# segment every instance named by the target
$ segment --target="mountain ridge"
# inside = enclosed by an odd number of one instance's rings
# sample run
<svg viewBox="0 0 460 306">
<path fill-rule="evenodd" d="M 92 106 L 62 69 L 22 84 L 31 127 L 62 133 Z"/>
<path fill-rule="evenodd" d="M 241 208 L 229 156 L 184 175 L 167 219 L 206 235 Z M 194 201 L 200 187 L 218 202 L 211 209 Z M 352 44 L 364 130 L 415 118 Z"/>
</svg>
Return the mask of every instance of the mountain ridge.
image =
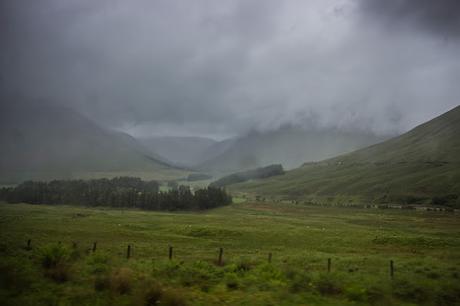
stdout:
<svg viewBox="0 0 460 306">
<path fill-rule="evenodd" d="M 100 172 L 145 171 L 172 170 L 176 169 L 167 162 L 138 143 L 136 139 L 125 133 L 105 128 L 84 116 L 66 107 L 60 107 L 49 104 L 41 104 L 24 106 L 20 104 L 16 105 L 3 105 L 1 106 L 0 123 L 0 143 L 2 147 L 2 154 L 0 158 L 0 179 L 3 183 L 43 177 L 60 178 L 72 177 L 74 173 Z"/>
<path fill-rule="evenodd" d="M 460 105 L 453 109 L 416 127 L 405 134 L 374 145 L 332 158 L 313 163 L 305 163 L 300 167 L 287 172 L 284 176 L 233 185 L 231 189 L 252 193 L 269 195 L 275 197 L 295 199 L 325 203 L 388 203 L 411 204 L 422 203 L 429 204 L 438 203 L 440 198 L 450 205 L 460 205 L 460 146 Z"/>
</svg>

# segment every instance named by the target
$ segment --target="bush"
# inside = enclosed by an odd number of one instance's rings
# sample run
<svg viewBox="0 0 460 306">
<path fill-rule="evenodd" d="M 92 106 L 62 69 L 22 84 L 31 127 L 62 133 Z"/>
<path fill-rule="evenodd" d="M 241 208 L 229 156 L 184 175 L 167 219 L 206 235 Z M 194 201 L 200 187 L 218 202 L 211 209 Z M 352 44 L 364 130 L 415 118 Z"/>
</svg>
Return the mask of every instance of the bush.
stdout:
<svg viewBox="0 0 460 306">
<path fill-rule="evenodd" d="M 160 300 L 160 304 L 162 305 L 169 306 L 186 306 L 187 304 L 186 299 L 182 291 L 170 289 L 165 291 L 164 291 Z"/>
<path fill-rule="evenodd" d="M 219 282 L 224 272 L 219 271 L 215 266 L 207 262 L 203 261 L 198 261 L 188 266 L 182 266 L 179 273 L 180 277 L 180 281 L 183 286 L 200 286 L 203 291 L 208 291 L 211 286 Z"/>
<path fill-rule="evenodd" d="M 225 283 L 227 288 L 232 290 L 237 289 L 240 287 L 238 276 L 234 273 L 229 273 L 225 275 Z"/>
<path fill-rule="evenodd" d="M 345 289 L 345 294 L 349 300 L 353 301 L 362 302 L 366 301 L 367 299 L 367 293 L 366 289 L 361 287 L 355 286 L 350 286 Z"/>
<path fill-rule="evenodd" d="M 50 268 L 45 271 L 45 276 L 52 279 L 57 282 L 60 283 L 68 281 L 70 278 L 70 268 L 68 264 L 59 264 L 54 267 Z"/>
<path fill-rule="evenodd" d="M 68 263 L 70 259 L 70 253 L 68 249 L 64 247 L 60 244 L 53 244 L 44 247 L 41 251 L 41 262 L 43 267 L 47 269 L 53 268 L 59 266 L 57 265 L 62 265 Z"/>
<path fill-rule="evenodd" d="M 97 291 L 102 291 L 110 288 L 110 278 L 106 275 L 97 275 L 94 280 L 94 289 Z"/>
<path fill-rule="evenodd" d="M 109 264 L 110 260 L 109 255 L 102 252 L 95 252 L 97 253 L 92 253 L 87 259 L 87 263 L 89 267 L 89 271 L 94 274 L 101 273 L 106 273 L 108 272 L 110 267 Z"/>
<path fill-rule="evenodd" d="M 161 286 L 157 283 L 153 283 L 148 286 L 144 293 L 143 298 L 143 304 L 146 306 L 151 306 L 159 304 L 160 301 L 163 295 L 163 290 Z"/>
<path fill-rule="evenodd" d="M 286 272 L 286 276 L 288 277 L 289 281 L 289 285 L 290 291 L 296 293 L 304 291 L 310 290 L 312 285 L 312 281 L 311 276 L 306 273 L 306 271 L 300 271 L 298 272 L 293 269 Z"/>
<path fill-rule="evenodd" d="M 402 279 L 394 282 L 393 285 L 393 294 L 397 297 L 403 300 L 407 301 L 411 301 L 419 303 L 422 303 L 430 300 L 432 295 L 431 288 L 429 284 L 418 283 L 414 283 L 414 281 L 410 279 Z"/>
<path fill-rule="evenodd" d="M 31 279 L 32 271 L 30 271 L 30 267 L 25 265 L 17 259 L 15 259 L 10 262 L 6 262 L 4 261 L 0 263 L 0 288 L 5 289 L 11 292 L 18 293 L 28 289 L 32 283 L 33 280 Z"/>
<path fill-rule="evenodd" d="M 117 293 L 121 294 L 125 294 L 130 292 L 132 288 L 132 284 L 133 272 L 131 269 L 127 268 L 119 268 L 112 273 L 110 280 L 110 284 L 111 290 Z"/>
<path fill-rule="evenodd" d="M 247 272 L 248 272 L 257 266 L 257 261 L 253 260 L 254 259 L 247 258 L 241 257 L 243 258 L 240 258 L 226 269 L 227 271 L 234 272 L 241 274 Z"/>
<path fill-rule="evenodd" d="M 460 305 L 460 286 L 451 284 L 452 285 L 446 285 L 440 288 L 436 295 L 435 300 L 436 298 L 436 305 Z"/>
<path fill-rule="evenodd" d="M 317 281 L 316 279 L 315 285 L 316 289 L 323 295 L 336 295 L 341 294 L 343 290 L 342 286 L 337 279 L 337 277 L 332 275 L 321 275 Z"/>
<path fill-rule="evenodd" d="M 53 244 L 44 247 L 40 252 L 41 262 L 42 265 L 45 269 L 45 276 L 50 278 L 57 282 L 64 282 L 70 279 L 70 262 L 71 252 L 66 248 L 60 244 Z"/>
<path fill-rule="evenodd" d="M 387 299 L 386 298 L 386 296 L 385 287 L 381 285 L 370 285 L 366 290 L 366 298 L 369 303 L 372 304 L 378 303 L 379 301 Z"/>
</svg>

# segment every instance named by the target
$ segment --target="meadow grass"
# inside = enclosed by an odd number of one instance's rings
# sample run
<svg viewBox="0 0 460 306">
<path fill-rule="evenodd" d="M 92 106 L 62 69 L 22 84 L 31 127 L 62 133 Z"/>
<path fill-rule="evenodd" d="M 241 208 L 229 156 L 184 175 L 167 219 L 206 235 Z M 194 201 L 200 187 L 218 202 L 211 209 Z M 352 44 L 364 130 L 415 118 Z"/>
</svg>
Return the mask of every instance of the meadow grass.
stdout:
<svg viewBox="0 0 460 306">
<path fill-rule="evenodd" d="M 83 207 L 16 204 L 0 204 L 0 300 L 2 305 L 157 305 L 285 305 L 455 305 L 460 303 L 460 215 L 452 213 L 322 207 L 266 202 L 245 202 L 243 198 L 237 198 L 233 205 L 204 212 L 170 213 Z M 395 262 L 394 279 L 389 278 L 389 259 Z M 223 265 L 217 265 L 218 250 L 223 247 Z M 131 259 L 126 259 L 127 245 L 131 245 Z M 169 246 L 173 246 L 173 260 L 168 259 Z M 331 272 L 327 271 L 327 258 L 331 258 Z M 31 239 L 31 250 L 26 247 L 27 239 Z M 272 262 L 268 262 L 268 253 L 272 253 Z M 96 252 L 91 250 L 96 241 Z"/>
</svg>

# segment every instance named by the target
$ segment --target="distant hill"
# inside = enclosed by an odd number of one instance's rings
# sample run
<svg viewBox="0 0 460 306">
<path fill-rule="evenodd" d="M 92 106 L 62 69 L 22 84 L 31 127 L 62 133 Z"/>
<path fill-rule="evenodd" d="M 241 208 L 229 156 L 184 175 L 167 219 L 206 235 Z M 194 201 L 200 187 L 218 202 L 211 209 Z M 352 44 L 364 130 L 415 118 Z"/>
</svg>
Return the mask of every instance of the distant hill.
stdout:
<svg viewBox="0 0 460 306">
<path fill-rule="evenodd" d="M 384 139 L 371 134 L 342 132 L 338 130 L 318 130 L 314 129 L 306 130 L 300 128 L 288 126 L 273 131 L 265 132 L 253 132 L 243 137 L 233 139 L 221 153 L 201 164 L 196 167 L 202 171 L 208 171 L 218 173 L 230 173 L 265 166 L 272 164 L 282 164 L 285 168 L 290 169 L 297 167 L 308 161 L 316 161 L 331 157 L 376 143 Z"/>
<path fill-rule="evenodd" d="M 233 186 L 240 190 L 287 198 L 312 199 L 323 201 L 340 202 L 365 202 L 411 204 L 421 203 L 430 204 L 460 205 L 460 106 L 428 122 L 427 122 L 400 136 L 366 148 L 317 163 L 307 163 L 300 167 L 288 172 L 284 176 Z"/>
<path fill-rule="evenodd" d="M 0 107 L 0 145 L 1 149 L 0 162 L 0 183 L 4 184 L 22 181 L 28 179 L 73 178 L 77 174 L 87 173 L 116 172 L 131 172 L 135 171 L 152 172 L 163 170 L 174 170 L 167 162 L 144 147 L 134 138 L 126 134 L 104 128 L 78 113 L 66 108 L 50 105 L 7 105 L 3 103 Z"/>
<path fill-rule="evenodd" d="M 156 137 L 140 138 L 138 139 L 144 146 L 166 158 L 172 163 L 183 166 L 190 167 L 202 162 L 207 158 L 207 153 L 213 145 L 217 144 L 218 142 L 212 139 L 203 137 L 177 137 L 170 136 L 166 137 Z"/>
</svg>

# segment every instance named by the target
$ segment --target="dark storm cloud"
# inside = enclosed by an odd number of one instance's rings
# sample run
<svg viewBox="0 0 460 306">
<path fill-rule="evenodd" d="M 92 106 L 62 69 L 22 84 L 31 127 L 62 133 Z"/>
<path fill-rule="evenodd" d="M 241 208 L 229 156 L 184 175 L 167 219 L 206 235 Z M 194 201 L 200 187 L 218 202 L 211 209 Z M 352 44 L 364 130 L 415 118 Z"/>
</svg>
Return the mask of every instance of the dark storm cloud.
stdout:
<svg viewBox="0 0 460 306">
<path fill-rule="evenodd" d="M 403 131 L 458 104 L 460 68 L 457 58 L 459 47 L 456 41 L 447 43 L 425 30 L 433 23 L 425 21 L 443 14 L 434 6 L 425 3 L 414 16 L 407 8 L 410 1 L 378 1 L 393 4 L 381 5 L 377 1 L 351 0 L 293 0 L 289 1 L 245 0 L 205 0 L 187 1 L 173 0 L 137 1 L 47 0 L 35 1 L 9 0 L 0 2 L 1 25 L 0 84 L 3 97 L 21 96 L 37 101 L 49 100 L 69 106 L 103 123 L 138 134 L 156 133 L 220 135 L 236 134 L 253 129 L 271 129 L 291 122 L 308 126 L 370 129 L 379 133 Z M 393 19 L 410 19 L 408 28 L 392 30 L 383 25 Z M 443 33 L 454 33 L 454 19 L 442 26 L 432 27 Z M 15 99 L 3 98 L 2 104 Z"/>
<path fill-rule="evenodd" d="M 434 34 L 449 37 L 460 38 L 460 1 L 456 0 L 365 0 L 361 0 L 360 4 L 363 11 L 371 18 L 383 22 L 387 27 L 410 26 L 419 27 Z"/>
</svg>

